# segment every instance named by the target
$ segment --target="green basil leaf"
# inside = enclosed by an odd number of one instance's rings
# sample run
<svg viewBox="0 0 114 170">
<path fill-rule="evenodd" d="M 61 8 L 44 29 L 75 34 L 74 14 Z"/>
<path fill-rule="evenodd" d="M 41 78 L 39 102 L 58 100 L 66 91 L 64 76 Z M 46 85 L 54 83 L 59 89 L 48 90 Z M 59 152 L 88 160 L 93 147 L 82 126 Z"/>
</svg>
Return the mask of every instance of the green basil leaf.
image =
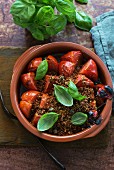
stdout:
<svg viewBox="0 0 114 170">
<path fill-rule="evenodd" d="M 74 98 L 79 95 L 78 89 L 74 83 L 70 80 L 70 82 L 68 84 L 68 91 L 70 95 Z"/>
<path fill-rule="evenodd" d="M 54 9 L 55 5 L 55 1 L 53 0 L 38 0 L 38 3 L 43 3 L 47 5 L 52 6 Z"/>
<path fill-rule="evenodd" d="M 56 33 L 53 27 L 49 26 L 46 26 L 46 30 L 49 35 L 52 36 L 56 34 Z"/>
<path fill-rule="evenodd" d="M 35 13 L 35 5 L 31 4 L 31 5 L 21 1 L 15 1 L 12 5 L 10 9 L 10 13 L 14 16 L 18 17 L 22 20 L 26 22 L 30 21 L 30 20 L 33 16 Z"/>
<path fill-rule="evenodd" d="M 40 3 L 49 4 L 49 0 L 37 0 L 39 4 Z"/>
<path fill-rule="evenodd" d="M 48 113 L 44 113 L 46 114 L 42 115 L 38 122 L 37 127 L 38 130 L 40 131 L 44 131 L 50 129 L 55 123 L 58 119 L 59 114 L 58 114 L 54 112 L 50 112 Z"/>
<path fill-rule="evenodd" d="M 88 3 L 88 0 L 75 0 L 78 2 L 84 4 L 84 3 Z"/>
<path fill-rule="evenodd" d="M 69 89 L 71 92 L 72 93 L 78 92 L 78 89 L 74 83 L 70 80 L 70 82 L 68 84 Z"/>
<path fill-rule="evenodd" d="M 80 101 L 85 99 L 87 97 L 85 96 L 84 96 L 79 93 L 77 95 L 76 92 L 73 96 L 71 95 L 73 98 Z"/>
<path fill-rule="evenodd" d="M 38 40 L 44 40 L 44 36 L 42 32 L 38 27 L 34 25 L 30 25 L 30 27 L 29 25 L 27 29 L 31 32 L 31 33 L 34 38 Z"/>
<path fill-rule="evenodd" d="M 88 118 L 87 114 L 81 112 L 77 112 L 72 116 L 71 121 L 71 123 L 75 125 L 80 125 L 84 124 L 87 120 Z"/>
<path fill-rule="evenodd" d="M 79 11 L 81 12 L 77 11 L 76 12 L 75 25 L 77 27 L 83 30 L 89 31 L 91 29 L 92 25 L 92 20 L 88 15 L 83 12 Z"/>
<path fill-rule="evenodd" d="M 44 36 L 42 32 L 37 28 L 33 31 L 32 29 L 31 31 L 32 35 L 35 39 L 43 41 L 44 40 Z"/>
<path fill-rule="evenodd" d="M 50 24 L 49 25 L 53 27 L 56 33 L 57 33 L 63 30 L 65 27 L 67 23 L 67 19 L 66 19 L 65 15 L 61 14 L 59 15 L 55 15 L 53 19 L 52 19 Z"/>
<path fill-rule="evenodd" d="M 44 38 L 44 39 L 48 39 L 50 35 L 48 33 L 46 29 L 47 26 L 43 26 L 39 25 L 38 27 L 43 34 Z"/>
<path fill-rule="evenodd" d="M 57 100 L 59 102 L 65 106 L 72 106 L 73 104 L 73 99 L 69 93 L 67 92 L 67 88 L 66 88 L 62 86 L 56 85 L 54 83 L 54 93 Z"/>
<path fill-rule="evenodd" d="M 68 16 L 75 12 L 76 7 L 74 6 L 76 5 L 72 4 L 74 3 L 68 0 L 57 0 L 55 1 L 55 5 L 57 9 L 57 10 L 63 14 Z"/>
<path fill-rule="evenodd" d="M 66 19 L 65 15 L 61 14 L 59 15 L 55 15 L 54 17 L 49 24 L 50 25 L 46 27 L 46 31 L 47 31 L 50 36 L 51 34 L 51 36 L 56 34 L 64 29 L 67 23 L 67 19 Z"/>
<path fill-rule="evenodd" d="M 39 25 L 45 25 L 49 23 L 47 22 L 50 22 L 54 16 L 54 11 L 52 7 L 50 6 L 44 6 L 40 8 L 35 17 L 34 20 L 35 21 L 39 23 Z"/>
<path fill-rule="evenodd" d="M 45 5 L 42 3 L 38 3 L 40 4 L 36 4 L 37 10 L 37 11 L 42 7 Z"/>
<path fill-rule="evenodd" d="M 70 22 L 72 22 L 70 23 L 75 22 L 75 10 L 74 12 L 66 16 L 69 23 Z"/>
<path fill-rule="evenodd" d="M 36 5 L 37 4 L 37 0 L 20 0 L 22 1 L 29 4 L 33 4 Z"/>
<path fill-rule="evenodd" d="M 46 74 L 48 70 L 48 64 L 47 60 L 43 60 L 40 64 L 37 69 L 36 74 L 35 80 L 41 80 Z"/>
<path fill-rule="evenodd" d="M 86 96 L 82 96 L 78 91 L 78 89 L 74 83 L 70 80 L 70 82 L 68 84 L 68 91 L 71 96 L 75 99 L 80 101 L 86 98 Z"/>
<path fill-rule="evenodd" d="M 26 28 L 30 26 L 29 25 L 32 23 L 26 22 L 25 22 L 22 20 L 17 16 L 13 16 L 13 20 L 15 24 L 21 26 L 22 28 Z"/>
</svg>

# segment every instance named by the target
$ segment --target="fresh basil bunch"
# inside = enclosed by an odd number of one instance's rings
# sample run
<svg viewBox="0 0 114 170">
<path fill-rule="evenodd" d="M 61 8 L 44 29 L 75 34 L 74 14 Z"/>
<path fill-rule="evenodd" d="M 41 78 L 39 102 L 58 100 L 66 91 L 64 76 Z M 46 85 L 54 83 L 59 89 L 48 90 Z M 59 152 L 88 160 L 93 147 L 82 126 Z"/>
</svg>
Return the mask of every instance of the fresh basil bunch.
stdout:
<svg viewBox="0 0 114 170">
<path fill-rule="evenodd" d="M 75 23 L 74 24 L 75 26 L 80 29 L 88 31 L 91 29 L 92 25 L 92 21 L 90 17 L 86 14 L 83 12 L 79 12 L 76 10 L 76 6 L 74 5 L 73 0 L 26 0 L 16 0 L 12 5 L 10 9 L 10 13 L 12 14 L 14 23 L 17 25 L 21 26 L 22 28 L 26 28 L 31 32 L 33 37 L 38 40 L 43 40 L 49 38 L 49 37 L 54 35 L 63 30 L 66 26 L 67 22 Z M 83 2 L 82 0 L 80 1 L 85 3 L 85 0 Z"/>
</svg>

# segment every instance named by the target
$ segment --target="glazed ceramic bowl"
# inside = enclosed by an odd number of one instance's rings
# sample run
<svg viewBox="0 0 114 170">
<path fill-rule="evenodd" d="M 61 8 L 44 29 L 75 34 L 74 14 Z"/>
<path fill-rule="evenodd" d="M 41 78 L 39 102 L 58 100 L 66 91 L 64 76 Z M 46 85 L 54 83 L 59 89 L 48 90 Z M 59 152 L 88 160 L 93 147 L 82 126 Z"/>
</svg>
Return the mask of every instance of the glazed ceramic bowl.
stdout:
<svg viewBox="0 0 114 170">
<path fill-rule="evenodd" d="M 69 51 L 75 50 L 79 50 L 83 53 L 85 57 L 89 59 L 89 58 L 93 59 L 96 63 L 99 71 L 99 76 L 100 74 L 104 85 L 105 84 L 106 84 L 112 87 L 112 83 L 111 78 L 109 72 L 107 68 L 99 57 L 93 52 L 89 49 L 85 48 L 85 47 L 74 43 L 68 42 L 53 42 L 55 43 L 51 43 L 40 46 L 36 46 L 32 47 L 25 52 L 19 57 L 14 66 L 12 78 L 11 82 L 10 93 L 11 100 L 12 106 L 17 117 L 23 126 L 29 131 L 33 134 L 39 137 L 50 141 L 61 142 L 66 142 L 84 138 L 86 138 L 94 136 L 97 134 L 105 127 L 109 120 L 111 114 L 112 108 L 112 102 L 111 100 L 107 100 L 106 104 L 103 109 L 101 115 L 103 119 L 101 124 L 99 125 L 93 125 L 92 127 L 82 131 L 73 135 L 63 136 L 58 136 L 40 132 L 33 126 L 29 123 L 29 122 L 25 117 L 21 111 L 19 107 L 19 91 L 18 91 L 20 83 L 20 76 L 23 72 L 23 71 L 26 66 L 34 57 L 37 57 L 48 56 L 46 55 L 55 53 L 56 54 L 61 53 L 65 53 Z"/>
</svg>

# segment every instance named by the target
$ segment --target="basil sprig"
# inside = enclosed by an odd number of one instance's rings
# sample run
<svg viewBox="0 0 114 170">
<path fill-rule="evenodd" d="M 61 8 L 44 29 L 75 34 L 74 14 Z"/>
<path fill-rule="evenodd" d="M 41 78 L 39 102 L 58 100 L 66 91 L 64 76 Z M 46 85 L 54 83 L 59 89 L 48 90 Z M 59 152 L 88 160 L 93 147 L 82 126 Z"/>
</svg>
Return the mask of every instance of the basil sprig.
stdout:
<svg viewBox="0 0 114 170">
<path fill-rule="evenodd" d="M 40 131 L 45 131 L 51 128 L 55 123 L 58 119 L 59 114 L 58 114 L 54 112 L 50 112 L 48 113 L 44 113 L 46 114 L 42 115 L 37 124 L 37 129 Z"/>
<path fill-rule="evenodd" d="M 76 27 L 83 30 L 89 31 L 92 26 L 92 21 L 88 15 L 83 12 L 79 12 L 76 10 L 76 6 L 73 0 L 16 0 L 12 5 L 10 9 L 10 13 L 12 14 L 14 23 L 17 25 L 21 26 L 22 28 L 26 28 L 30 31 L 32 35 L 35 39 L 40 40 L 48 39 L 49 37 L 54 35 L 61 31 L 66 27 L 67 21 L 71 23 L 75 24 Z M 79 1 L 82 3 L 86 3 L 88 1 L 86 0 L 76 0 Z"/>
<path fill-rule="evenodd" d="M 70 80 L 70 81 L 68 85 L 68 91 L 71 96 L 75 99 L 80 101 L 86 98 L 86 96 L 81 95 L 78 91 L 78 89 L 74 83 Z"/>
<path fill-rule="evenodd" d="M 65 106 L 72 106 L 73 104 L 73 98 L 80 101 L 86 98 L 86 96 L 81 95 L 78 91 L 78 89 L 74 83 L 70 80 L 69 85 L 68 83 L 68 88 L 64 87 L 65 86 L 55 85 L 54 83 L 54 93 L 57 100 L 57 101 Z"/>
<path fill-rule="evenodd" d="M 54 85 L 54 93 L 57 100 L 59 102 L 65 106 L 72 106 L 73 104 L 73 99 L 69 93 L 67 92 L 67 88 L 63 87 L 64 86 Z"/>
<path fill-rule="evenodd" d="M 46 59 L 42 61 L 38 67 L 36 73 L 35 80 L 41 80 L 46 74 L 48 70 L 48 63 Z"/>
<path fill-rule="evenodd" d="M 71 121 L 71 123 L 75 125 L 80 125 L 84 124 L 87 120 L 88 118 L 87 114 L 81 112 L 77 112 L 72 116 Z"/>
</svg>

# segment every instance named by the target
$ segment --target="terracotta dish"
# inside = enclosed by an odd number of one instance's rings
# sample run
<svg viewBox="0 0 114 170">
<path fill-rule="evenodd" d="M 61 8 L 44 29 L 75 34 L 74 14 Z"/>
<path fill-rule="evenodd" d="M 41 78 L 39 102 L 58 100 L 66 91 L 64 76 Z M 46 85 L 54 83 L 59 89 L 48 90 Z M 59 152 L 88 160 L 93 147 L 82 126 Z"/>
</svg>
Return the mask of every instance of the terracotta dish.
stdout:
<svg viewBox="0 0 114 170">
<path fill-rule="evenodd" d="M 95 53 L 88 49 L 80 45 L 74 43 L 68 42 L 53 42 L 55 43 L 51 43 L 40 46 L 36 46 L 32 47 L 26 51 L 19 57 L 14 66 L 13 72 L 10 89 L 10 95 L 12 106 L 17 117 L 23 126 L 29 131 L 33 134 L 39 137 L 50 141 L 59 142 L 66 142 L 84 138 L 92 137 L 99 133 L 106 125 L 109 121 L 112 109 L 112 100 L 107 99 L 107 101 L 103 109 L 101 114 L 102 118 L 102 123 L 98 125 L 94 124 L 92 127 L 75 134 L 74 135 L 62 136 L 51 135 L 43 132 L 39 132 L 35 127 L 30 124 L 21 111 L 19 107 L 19 97 L 20 81 L 20 77 L 28 63 L 34 58 L 37 57 L 41 57 L 46 56 L 50 54 L 66 53 L 70 51 L 76 50 L 80 50 L 84 56 L 88 59 L 92 59 L 96 62 L 98 69 L 99 74 L 101 77 L 103 84 L 110 85 L 108 86 L 112 87 L 112 82 L 110 74 L 107 68 L 102 61 Z"/>
</svg>

